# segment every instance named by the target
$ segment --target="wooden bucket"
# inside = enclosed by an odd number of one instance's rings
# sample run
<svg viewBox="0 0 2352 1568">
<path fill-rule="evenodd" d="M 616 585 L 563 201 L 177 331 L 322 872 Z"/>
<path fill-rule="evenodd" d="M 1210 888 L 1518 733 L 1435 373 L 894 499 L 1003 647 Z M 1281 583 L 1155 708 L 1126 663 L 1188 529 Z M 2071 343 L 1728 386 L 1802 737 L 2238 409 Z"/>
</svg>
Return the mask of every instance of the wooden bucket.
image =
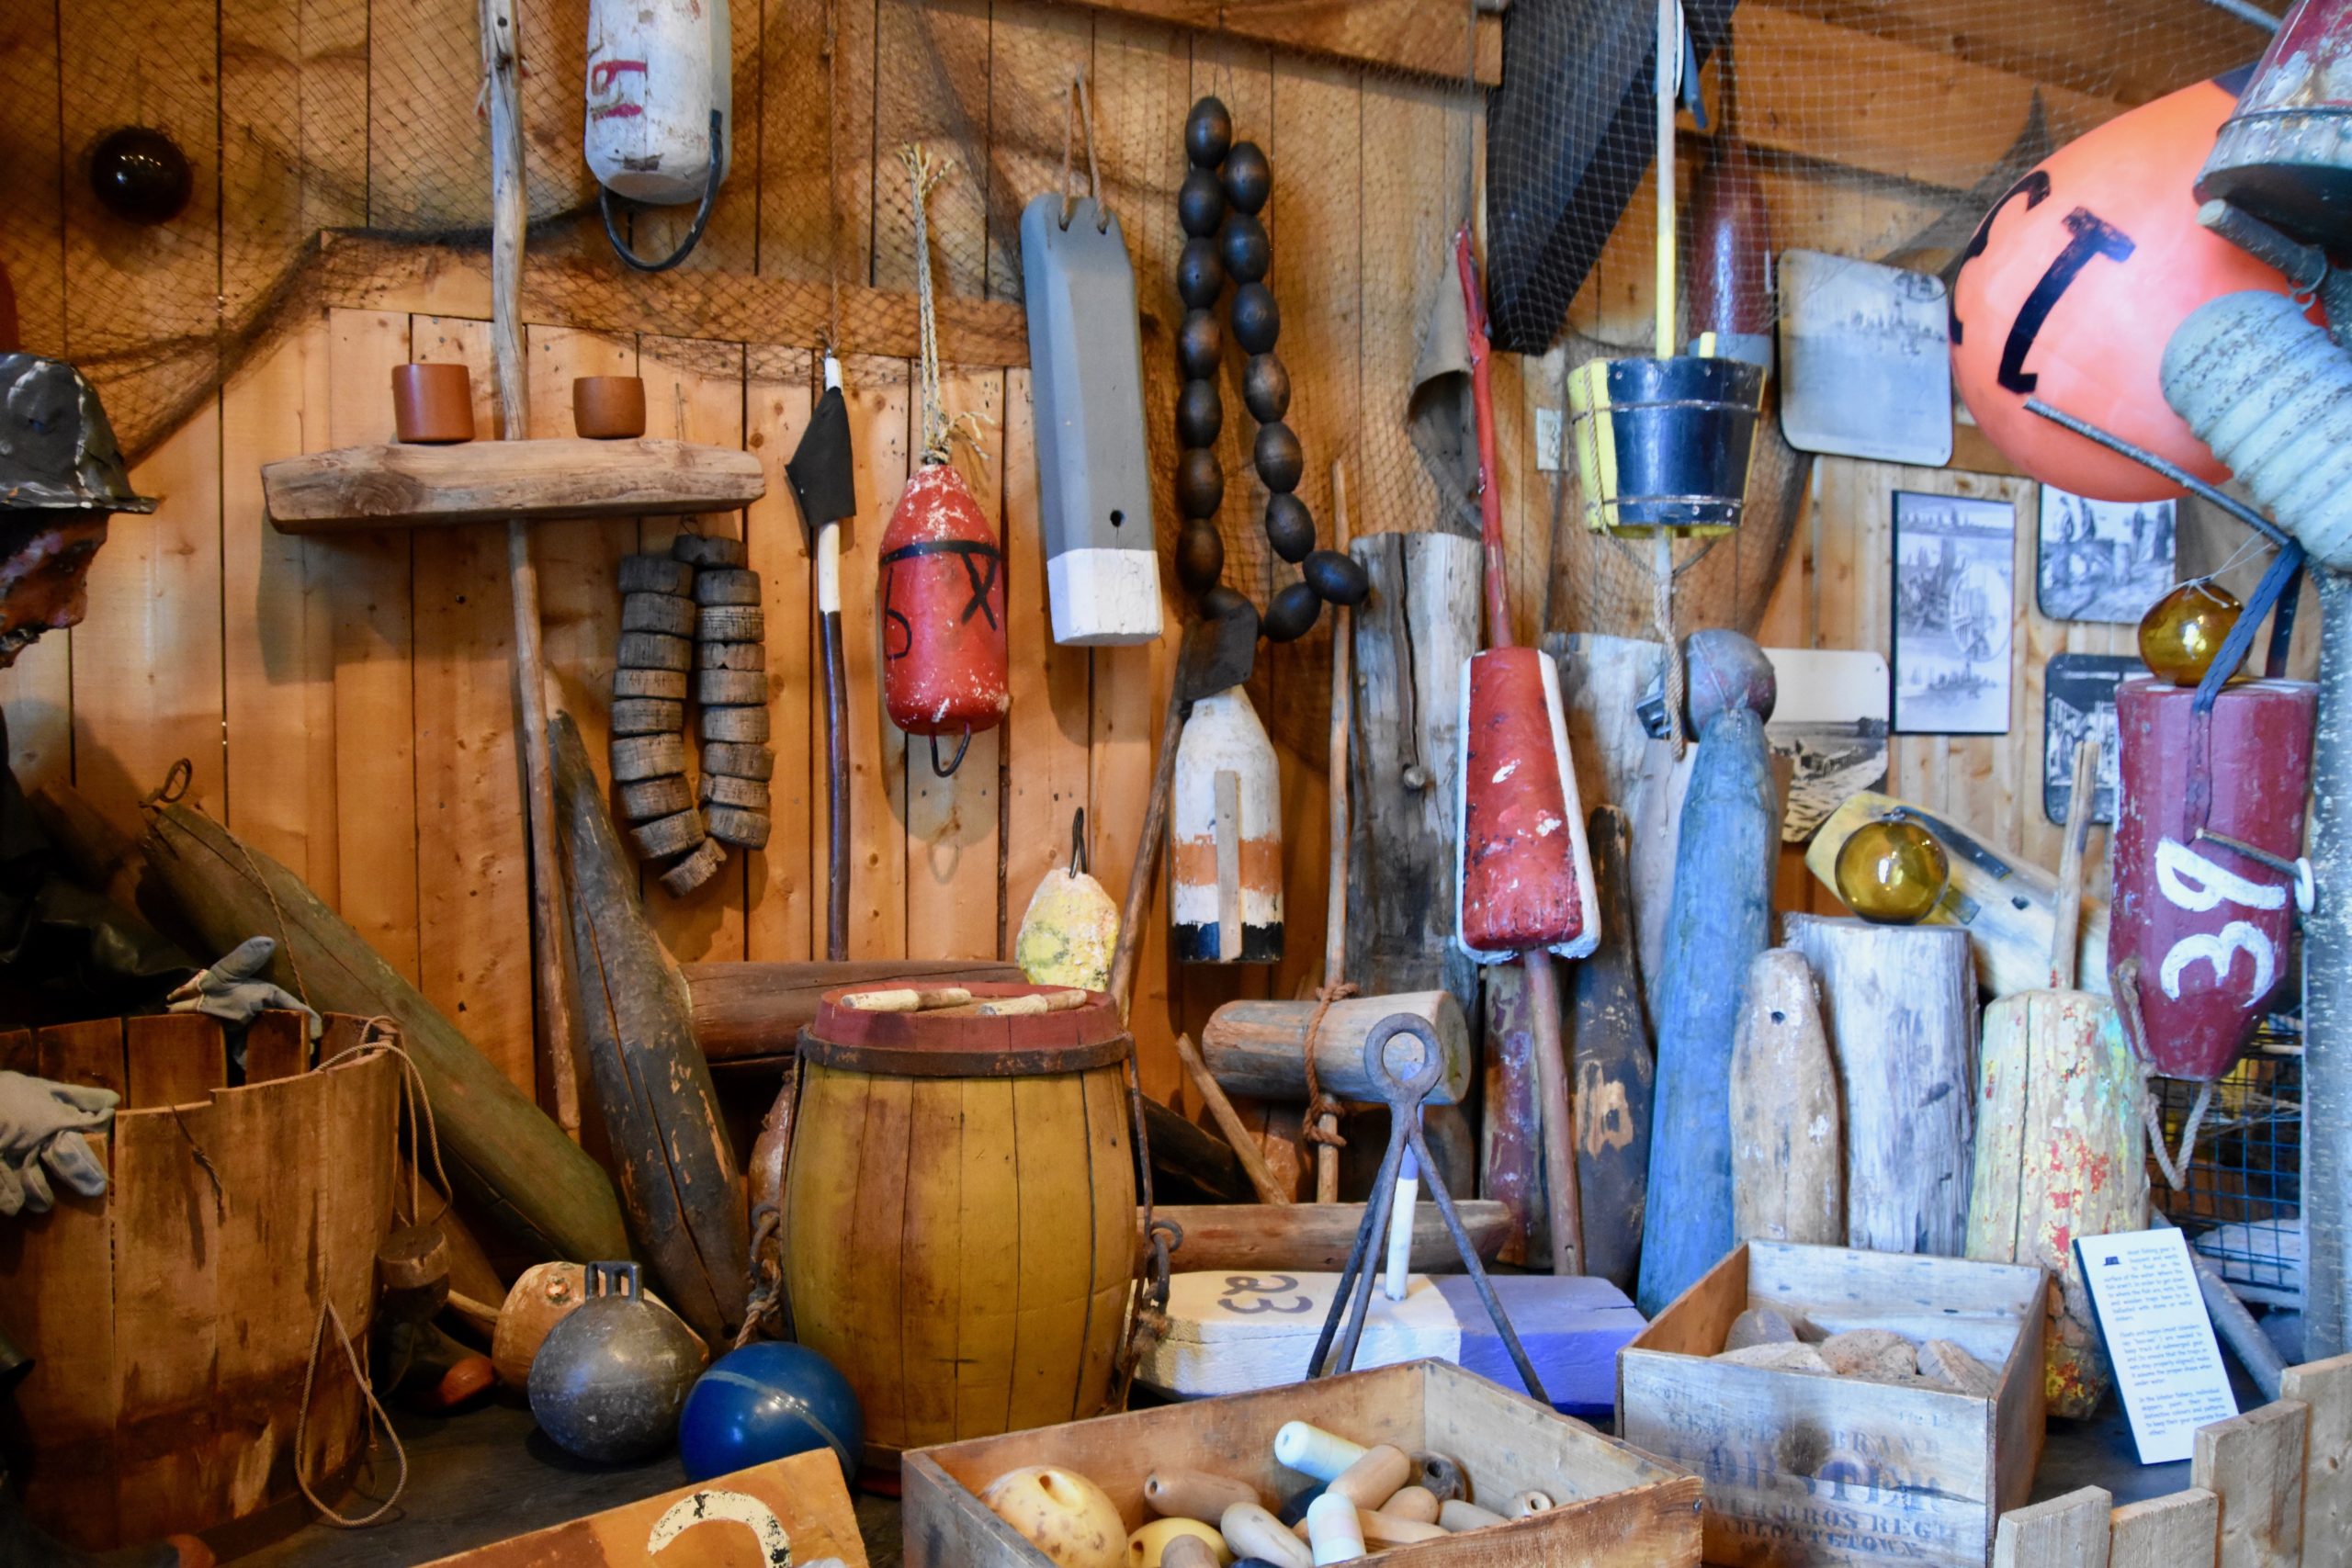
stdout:
<svg viewBox="0 0 2352 1568">
<path fill-rule="evenodd" d="M 1125 1066 L 1134 1048 L 1114 1005 L 1100 995 L 1071 1011 L 1013 1018 L 865 1013 L 842 1004 L 853 987 L 828 992 L 799 1043 L 804 1072 L 785 1200 L 785 1269 L 797 1337 L 842 1371 L 864 1404 L 869 1461 L 893 1458 L 900 1450 L 1091 1417 L 1106 1406 L 1134 1270 L 1136 1191 Z M 1040 987 L 972 982 L 977 998 L 1035 994 Z"/>
<path fill-rule="evenodd" d="M 391 1226 L 399 1063 L 385 1055 L 308 1073 L 302 1020 L 295 1013 L 267 1013 L 247 1033 L 247 1084 L 230 1089 L 220 1025 L 197 1014 L 117 1019 L 0 1034 L 0 1068 L 111 1089 L 123 1097 L 108 1134 L 89 1140 L 112 1177 L 107 1193 L 93 1201 L 62 1190 L 51 1213 L 0 1221 L 0 1325 L 37 1364 L 14 1396 L 26 1506 L 36 1524 L 90 1551 L 247 1521 L 254 1538 L 300 1524 L 294 1430 L 321 1301 L 330 1296 L 364 1359 L 375 1297 L 375 1251 Z M 364 1400 L 333 1343 L 317 1377 L 300 1465 L 322 1496 L 343 1492 L 365 1438 Z M 361 1020 L 333 1017 L 321 1058 L 358 1042 Z"/>
</svg>

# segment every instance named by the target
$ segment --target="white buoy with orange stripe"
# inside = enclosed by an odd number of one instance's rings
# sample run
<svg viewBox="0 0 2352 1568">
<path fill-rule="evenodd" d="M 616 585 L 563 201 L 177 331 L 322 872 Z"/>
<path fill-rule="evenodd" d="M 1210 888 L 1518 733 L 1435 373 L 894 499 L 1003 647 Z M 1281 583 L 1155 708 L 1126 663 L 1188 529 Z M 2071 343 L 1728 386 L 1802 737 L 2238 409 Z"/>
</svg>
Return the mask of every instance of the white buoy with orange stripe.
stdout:
<svg viewBox="0 0 2352 1568">
<path fill-rule="evenodd" d="M 1208 963 L 1272 963 L 1283 955 L 1279 772 L 1272 742 L 1243 689 L 1237 684 L 1196 702 L 1178 744 L 1170 815 L 1171 859 L 1171 920 L 1178 958 Z"/>
</svg>

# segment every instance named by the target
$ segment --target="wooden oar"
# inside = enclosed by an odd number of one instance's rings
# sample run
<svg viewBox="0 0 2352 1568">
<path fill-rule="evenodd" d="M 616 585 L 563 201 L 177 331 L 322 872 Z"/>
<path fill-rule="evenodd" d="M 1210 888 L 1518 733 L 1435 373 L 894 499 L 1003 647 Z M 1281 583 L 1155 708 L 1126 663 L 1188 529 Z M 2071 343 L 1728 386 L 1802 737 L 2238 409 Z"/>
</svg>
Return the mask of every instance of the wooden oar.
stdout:
<svg viewBox="0 0 2352 1568">
<path fill-rule="evenodd" d="M 1345 967 L 1350 820 L 1349 812 L 1349 747 L 1351 729 L 1351 613 L 1347 605 L 1333 604 L 1328 769 L 1329 838 L 1326 946 L 1323 982 L 1327 990 L 1342 983 Z M 1331 466 L 1333 550 L 1345 555 L 1349 550 L 1350 528 L 1343 463 L 1335 460 Z M 1338 1153 L 1335 1144 L 1317 1142 L 1315 1156 L 1315 1201 L 1330 1204 L 1338 1200 Z M 1317 1118 L 1317 1130 L 1327 1136 L 1337 1134 L 1338 1117 L 1327 1113 Z"/>
</svg>

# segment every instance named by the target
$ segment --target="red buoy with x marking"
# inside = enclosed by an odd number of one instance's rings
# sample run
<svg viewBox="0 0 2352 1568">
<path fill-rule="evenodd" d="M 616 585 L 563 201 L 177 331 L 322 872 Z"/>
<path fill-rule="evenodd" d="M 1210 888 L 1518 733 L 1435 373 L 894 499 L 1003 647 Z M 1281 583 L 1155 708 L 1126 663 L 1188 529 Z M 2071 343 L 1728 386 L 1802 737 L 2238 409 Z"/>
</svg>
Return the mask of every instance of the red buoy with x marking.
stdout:
<svg viewBox="0 0 2352 1568">
<path fill-rule="evenodd" d="M 943 776 L 956 771 L 971 735 L 1000 724 L 1010 704 L 1002 553 L 993 530 L 959 472 L 951 462 L 930 462 L 917 468 L 892 513 L 881 547 L 879 594 L 886 710 L 901 731 L 932 738 L 933 767 Z M 940 737 L 956 737 L 953 754 L 942 758 Z"/>
</svg>

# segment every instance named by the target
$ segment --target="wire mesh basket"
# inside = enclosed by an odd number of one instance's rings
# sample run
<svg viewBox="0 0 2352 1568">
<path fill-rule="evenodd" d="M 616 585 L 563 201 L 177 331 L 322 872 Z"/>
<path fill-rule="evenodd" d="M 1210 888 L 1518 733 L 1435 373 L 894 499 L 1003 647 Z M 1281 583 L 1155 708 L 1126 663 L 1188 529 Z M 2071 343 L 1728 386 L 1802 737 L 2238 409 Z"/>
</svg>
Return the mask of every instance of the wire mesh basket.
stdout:
<svg viewBox="0 0 2352 1568">
<path fill-rule="evenodd" d="M 2300 1209 L 2302 1041 L 2300 1019 L 2273 1015 L 2265 1019 L 2245 1055 L 2218 1083 L 2184 1176 L 2185 1189 L 2175 1190 L 2151 1161 L 2151 1183 L 2157 1208 L 2178 1227 L 2249 1303 L 2300 1310 L 2304 1295 Z M 2177 1142 L 2199 1085 L 2188 1080 L 2156 1077 L 2150 1081 L 2168 1142 Z"/>
</svg>

